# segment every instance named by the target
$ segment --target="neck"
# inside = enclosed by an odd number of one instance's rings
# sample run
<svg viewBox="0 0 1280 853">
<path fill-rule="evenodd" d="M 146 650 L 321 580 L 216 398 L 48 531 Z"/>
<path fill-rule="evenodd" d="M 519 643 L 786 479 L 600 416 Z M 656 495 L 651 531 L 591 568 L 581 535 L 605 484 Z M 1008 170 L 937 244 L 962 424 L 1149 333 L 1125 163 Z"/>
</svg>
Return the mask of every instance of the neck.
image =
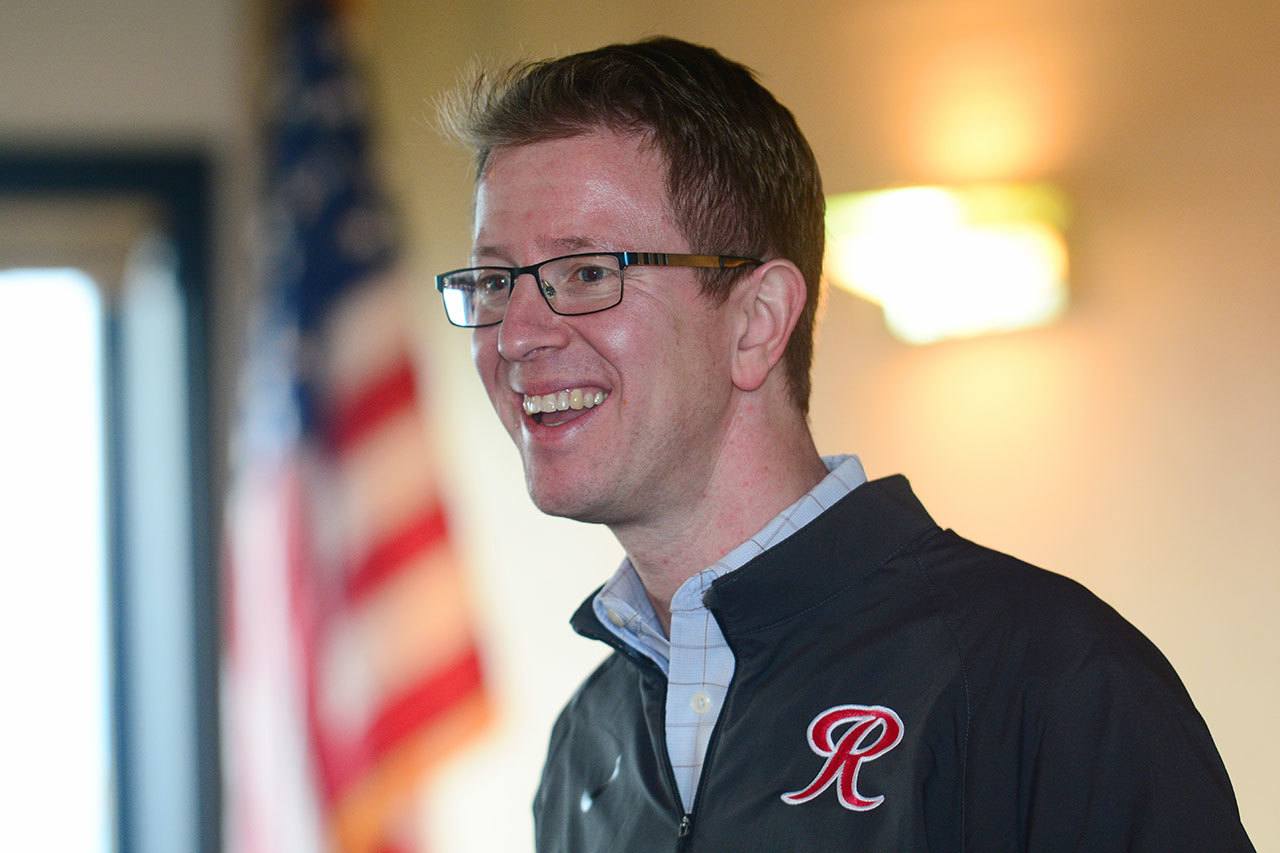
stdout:
<svg viewBox="0 0 1280 853">
<path fill-rule="evenodd" d="M 772 421 L 750 418 L 755 424 L 768 424 L 763 430 L 731 429 L 709 468 L 704 490 L 679 506 L 643 521 L 611 525 L 611 530 L 626 551 L 665 630 L 670 630 L 670 602 L 676 590 L 687 580 L 738 546 L 821 481 L 828 474 L 802 416 L 796 416 Z"/>
</svg>

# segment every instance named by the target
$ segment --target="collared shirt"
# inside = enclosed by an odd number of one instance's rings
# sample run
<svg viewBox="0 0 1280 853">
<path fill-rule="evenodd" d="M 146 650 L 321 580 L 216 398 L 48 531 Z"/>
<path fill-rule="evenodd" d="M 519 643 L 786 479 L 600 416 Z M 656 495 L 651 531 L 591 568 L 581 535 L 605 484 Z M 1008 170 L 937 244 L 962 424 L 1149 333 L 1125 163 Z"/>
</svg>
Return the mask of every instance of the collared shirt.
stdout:
<svg viewBox="0 0 1280 853">
<path fill-rule="evenodd" d="M 715 619 L 703 603 L 703 596 L 713 581 L 737 569 L 793 534 L 865 481 L 867 477 L 857 456 L 822 457 L 829 474 L 811 490 L 772 519 L 761 530 L 713 564 L 685 581 L 672 597 L 670 640 L 666 635 L 630 559 L 626 559 L 593 600 L 593 608 L 601 623 L 622 641 L 655 662 L 668 678 L 665 725 L 668 750 L 684 809 L 690 811 L 710 739 L 734 671 L 735 660 Z"/>
</svg>

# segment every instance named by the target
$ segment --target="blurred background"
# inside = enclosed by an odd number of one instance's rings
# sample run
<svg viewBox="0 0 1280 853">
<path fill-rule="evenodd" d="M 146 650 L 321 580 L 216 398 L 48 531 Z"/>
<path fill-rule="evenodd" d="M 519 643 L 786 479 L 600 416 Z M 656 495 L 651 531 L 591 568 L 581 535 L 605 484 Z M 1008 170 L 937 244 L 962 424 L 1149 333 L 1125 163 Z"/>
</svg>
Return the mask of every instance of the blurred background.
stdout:
<svg viewBox="0 0 1280 853">
<path fill-rule="evenodd" d="M 299 23 L 268 0 L 8 0 L 0 8 L 0 565 L 0 648 L 6 700 L 0 714 L 5 848 L 90 851 L 531 850 L 530 803 L 554 714 L 605 649 L 571 633 L 567 616 L 622 557 L 607 531 L 540 516 L 527 500 L 516 453 L 490 411 L 470 364 L 469 334 L 446 325 L 430 276 L 469 257 L 470 157 L 435 131 L 434 101 L 472 64 L 542 57 L 660 33 L 706 43 L 754 68 L 809 135 L 831 194 L 913 185 L 1050 181 L 1068 201 L 1069 303 L 1056 320 L 1032 329 L 912 346 L 890 335 L 878 306 L 833 287 L 822 304 L 811 422 L 822 452 L 858 452 L 872 477 L 904 472 L 936 519 L 966 536 L 1080 580 L 1144 631 L 1173 662 L 1212 731 L 1234 783 L 1245 825 L 1259 850 L 1280 849 L 1275 708 L 1280 702 L 1280 551 L 1280 342 L 1280 5 L 1273 2 L 906 0 L 808 3 L 789 8 L 754 0 L 588 2 L 366 0 L 344 4 L 338 24 Z"/>
</svg>

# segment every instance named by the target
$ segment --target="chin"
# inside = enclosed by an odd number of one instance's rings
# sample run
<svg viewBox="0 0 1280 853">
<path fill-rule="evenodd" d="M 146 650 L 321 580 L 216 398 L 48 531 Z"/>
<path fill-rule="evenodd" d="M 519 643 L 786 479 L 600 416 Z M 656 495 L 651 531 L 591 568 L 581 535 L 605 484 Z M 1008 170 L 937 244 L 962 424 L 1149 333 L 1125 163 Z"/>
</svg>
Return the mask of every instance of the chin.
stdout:
<svg viewBox="0 0 1280 853">
<path fill-rule="evenodd" d="M 556 488 L 534 483 L 530 477 L 526 476 L 526 483 L 531 500 L 540 511 L 548 515 L 566 518 L 586 523 L 607 523 L 607 515 L 601 512 L 597 502 L 580 490 L 567 483 L 558 484 Z"/>
<path fill-rule="evenodd" d="M 530 487 L 529 492 L 532 502 L 544 514 L 576 520 L 588 521 L 589 512 L 582 501 L 574 496 L 563 494 L 559 492 L 551 492 Z"/>
</svg>

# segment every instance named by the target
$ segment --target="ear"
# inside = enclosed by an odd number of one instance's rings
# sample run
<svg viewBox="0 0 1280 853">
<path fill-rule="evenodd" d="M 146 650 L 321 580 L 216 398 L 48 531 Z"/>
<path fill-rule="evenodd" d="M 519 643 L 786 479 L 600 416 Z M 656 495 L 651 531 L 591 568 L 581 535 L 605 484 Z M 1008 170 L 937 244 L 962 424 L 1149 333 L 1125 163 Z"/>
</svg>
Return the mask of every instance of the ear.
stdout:
<svg viewBox="0 0 1280 853">
<path fill-rule="evenodd" d="M 794 264 L 784 259 L 776 259 L 767 262 L 754 270 L 735 290 L 733 297 L 737 311 L 736 346 L 733 356 L 732 379 L 736 387 L 744 391 L 755 391 L 763 385 L 775 364 L 780 360 L 792 333 L 804 309 L 807 293 L 803 276 Z"/>
</svg>

